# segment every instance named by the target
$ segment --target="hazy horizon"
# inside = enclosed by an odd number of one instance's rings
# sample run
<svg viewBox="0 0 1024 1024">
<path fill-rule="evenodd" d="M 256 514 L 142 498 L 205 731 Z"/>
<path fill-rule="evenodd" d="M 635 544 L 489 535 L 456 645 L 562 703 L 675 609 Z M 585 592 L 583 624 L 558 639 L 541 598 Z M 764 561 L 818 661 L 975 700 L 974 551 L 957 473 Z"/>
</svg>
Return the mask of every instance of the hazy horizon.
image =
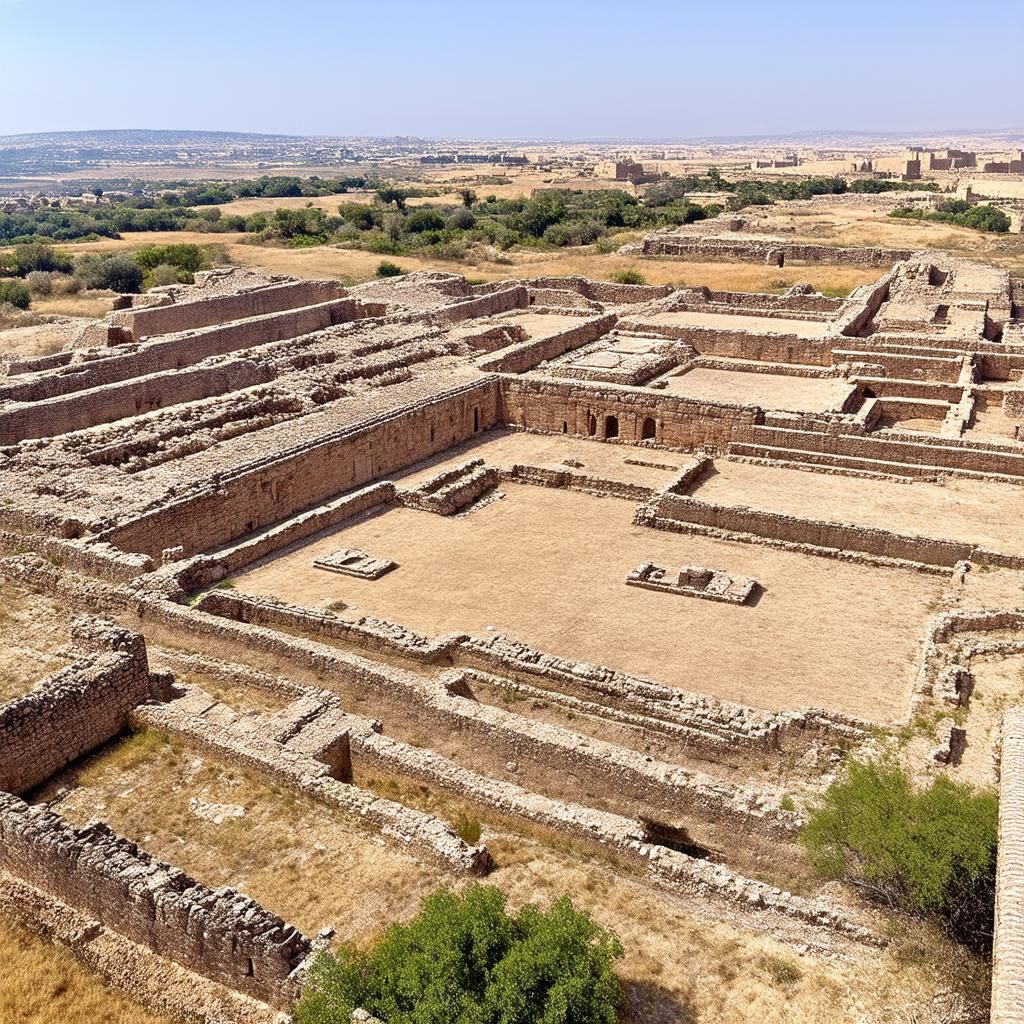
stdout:
<svg viewBox="0 0 1024 1024">
<path fill-rule="evenodd" d="M 944 0 L 893 5 L 871 0 L 839 11 L 803 1 L 770 5 L 655 2 L 634 10 L 600 0 L 586 5 L 525 1 L 511 10 L 453 1 L 427 5 L 397 1 L 384 14 L 361 5 L 295 2 L 285 7 L 267 2 L 177 3 L 173 11 L 125 8 L 103 0 L 85 7 L 63 0 L 39 6 L 26 0 L 0 0 L 4 37 L 0 82 L 6 100 L 0 113 L 0 135 L 127 128 L 299 135 L 587 141 L 656 141 L 784 136 L 812 133 L 910 135 L 1011 131 L 1022 116 L 1015 100 L 1016 70 L 1008 55 L 972 58 L 966 33 L 948 31 L 962 20 L 962 9 Z M 1022 3 L 981 0 L 972 7 L 972 25 L 1008 25 L 1024 11 Z"/>
</svg>

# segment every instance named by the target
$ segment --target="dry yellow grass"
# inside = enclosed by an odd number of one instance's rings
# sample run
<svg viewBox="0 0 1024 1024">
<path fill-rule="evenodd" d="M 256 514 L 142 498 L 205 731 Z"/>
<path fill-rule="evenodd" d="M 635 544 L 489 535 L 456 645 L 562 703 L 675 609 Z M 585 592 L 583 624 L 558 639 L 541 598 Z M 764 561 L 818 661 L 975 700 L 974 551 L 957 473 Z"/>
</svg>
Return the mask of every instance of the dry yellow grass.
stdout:
<svg viewBox="0 0 1024 1024">
<path fill-rule="evenodd" d="M 103 980 L 78 963 L 69 952 L 46 941 L 13 922 L 0 918 L 0 1020 L 7 1024 L 119 1024 L 171 1024 L 167 1018 L 151 1014 L 106 985 Z"/>
<path fill-rule="evenodd" d="M 627 951 L 619 970 L 626 987 L 626 1024 L 747 1024 L 756 1019 L 821 1024 L 904 1024 L 929 1018 L 920 1015 L 950 978 L 934 964 L 947 955 L 942 945 L 908 953 L 903 943 L 847 961 L 825 962 L 724 921 L 714 906 L 698 916 L 599 858 L 568 845 L 508 830 L 506 823 L 484 824 L 484 836 L 498 864 L 488 880 L 506 892 L 513 908 L 531 901 L 545 906 L 565 892 L 620 936 Z M 161 740 L 156 734 L 144 734 L 110 748 L 58 782 L 75 787 L 56 806 L 74 822 L 95 816 L 99 808 L 115 828 L 210 884 L 234 884 L 309 932 L 332 922 L 342 938 L 370 941 L 391 921 L 414 915 L 424 894 L 440 884 L 468 884 L 417 864 L 346 823 L 340 815 Z M 246 817 L 215 825 L 189 812 L 190 797 L 246 806 Z M 41 955 L 22 967 L 29 984 L 40 985 L 53 969 L 47 956 Z M 436 801 L 423 797 L 436 813 L 451 814 L 458 806 L 446 798 Z M 85 1019 L 136 1021 L 128 1016 Z"/>
</svg>

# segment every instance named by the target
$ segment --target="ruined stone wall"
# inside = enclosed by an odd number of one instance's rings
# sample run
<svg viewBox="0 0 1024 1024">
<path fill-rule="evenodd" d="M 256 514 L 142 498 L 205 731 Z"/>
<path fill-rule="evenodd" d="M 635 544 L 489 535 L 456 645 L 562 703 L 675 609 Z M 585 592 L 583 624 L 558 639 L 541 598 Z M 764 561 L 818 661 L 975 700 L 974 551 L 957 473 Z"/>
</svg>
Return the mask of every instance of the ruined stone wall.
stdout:
<svg viewBox="0 0 1024 1024">
<path fill-rule="evenodd" d="M 952 567 L 958 562 L 970 558 L 975 546 L 967 543 L 900 534 L 887 530 L 781 514 L 744 506 L 730 506 L 708 503 L 692 497 L 667 493 L 658 498 L 654 511 L 656 518 L 695 524 L 717 530 L 751 534 L 796 544 L 863 552 L 881 557 Z"/>
<path fill-rule="evenodd" d="M 274 377 L 274 370 L 248 359 L 239 358 L 212 365 L 169 371 L 128 381 L 116 387 L 97 387 L 37 402 L 10 404 L 0 415 L 0 445 L 12 445 L 26 439 L 50 437 L 133 416 L 180 403 L 194 401 L 266 383 Z"/>
<path fill-rule="evenodd" d="M 223 479 L 220 489 L 175 503 L 139 517 L 100 536 L 121 549 L 158 557 L 164 548 L 182 546 L 182 557 L 232 542 L 260 528 L 276 524 L 298 512 L 442 451 L 474 435 L 474 409 L 480 432 L 499 422 L 497 379 L 486 378 L 480 382 L 354 425 L 313 446 L 301 448 Z"/>
<path fill-rule="evenodd" d="M 353 300 L 342 299 L 319 305 L 243 320 L 194 332 L 178 337 L 160 339 L 127 353 L 115 350 L 109 355 L 76 363 L 64 373 L 53 373 L 0 386 L 0 400 L 34 402 L 170 370 L 179 370 L 207 358 L 310 334 L 328 327 L 367 315 L 382 307 L 364 307 Z M 173 377 L 167 382 L 173 389 Z"/>
<path fill-rule="evenodd" d="M 121 333 L 126 341 L 207 327 L 232 321 L 326 302 L 345 296 L 345 289 L 335 280 L 303 280 L 192 301 L 113 313 L 109 319 L 111 325 Z"/>
<path fill-rule="evenodd" d="M 311 951 L 310 940 L 253 901 L 228 887 L 211 891 L 177 869 L 152 858 L 133 843 L 118 836 L 100 822 L 76 830 L 45 808 L 29 806 L 13 795 L 0 792 L 0 867 L 93 917 L 105 925 L 200 974 L 280 1008 L 290 1007 L 299 992 L 290 976 Z"/>
<path fill-rule="evenodd" d="M 22 793 L 41 783 L 80 756 L 104 744 L 127 727 L 129 711 L 152 696 L 144 639 L 136 634 L 92 620 L 76 623 L 75 638 L 81 644 L 94 647 L 96 652 L 51 675 L 25 695 L 0 706 L 0 791 Z"/>
<path fill-rule="evenodd" d="M 627 442 L 642 441 L 644 419 L 656 420 L 656 442 L 671 447 L 691 448 L 706 444 L 724 449 L 729 443 L 751 440 L 754 425 L 762 421 L 763 413 L 759 408 L 698 401 L 643 389 L 609 385 L 582 387 L 566 382 L 509 377 L 502 379 L 503 419 L 508 425 L 544 432 L 605 438 L 607 416 L 615 416 L 618 422 L 618 437 Z"/>
<path fill-rule="evenodd" d="M 513 345 L 500 351 L 478 363 L 481 370 L 509 373 L 521 373 L 532 368 L 542 361 L 558 357 L 573 349 L 596 340 L 606 334 L 615 326 L 617 318 L 612 314 L 585 321 L 565 331 Z"/>
<path fill-rule="evenodd" d="M 618 325 L 621 329 L 654 336 L 670 338 L 686 343 L 703 355 L 777 363 L 828 366 L 832 363 L 831 346 L 825 339 L 802 338 L 792 333 L 777 333 L 761 329 L 755 330 L 725 329 L 693 325 L 673 325 L 652 322 L 641 317 L 622 319 Z"/>
<path fill-rule="evenodd" d="M 1016 707 L 1005 714 L 1002 726 L 999 801 L 999 835 L 992 982 L 991 1024 L 1017 1024 L 1024 1019 L 1024 708 Z"/>
<path fill-rule="evenodd" d="M 875 247 L 832 247 L 824 245 L 792 242 L 783 239 L 723 238 L 683 235 L 671 233 L 654 233 L 645 237 L 641 245 L 641 252 L 645 255 L 675 256 L 696 259 L 721 259 L 740 262 L 772 263 L 782 266 L 785 260 L 873 267 L 891 267 L 894 263 L 911 258 L 912 250 L 890 249 Z"/>
<path fill-rule="evenodd" d="M 1024 456 L 1010 449 L 1002 450 L 971 439 L 938 437 L 919 434 L 859 435 L 848 433 L 826 433 L 814 430 L 756 426 L 753 431 L 755 442 L 760 445 L 775 445 L 790 451 L 796 450 L 831 456 L 838 460 L 846 458 L 867 459 L 921 466 L 923 472 L 933 468 L 1012 476 L 1024 476 Z"/>
</svg>

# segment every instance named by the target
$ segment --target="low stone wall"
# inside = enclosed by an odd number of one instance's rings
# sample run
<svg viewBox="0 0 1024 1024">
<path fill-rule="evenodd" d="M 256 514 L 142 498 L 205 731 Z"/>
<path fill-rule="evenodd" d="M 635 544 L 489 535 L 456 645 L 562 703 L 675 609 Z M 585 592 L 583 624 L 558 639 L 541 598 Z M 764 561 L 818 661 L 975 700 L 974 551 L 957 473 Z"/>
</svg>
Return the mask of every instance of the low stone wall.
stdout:
<svg viewBox="0 0 1024 1024">
<path fill-rule="evenodd" d="M 390 704 L 392 711 L 408 715 L 413 709 L 422 727 L 457 734 L 474 742 L 481 758 L 534 765 L 539 771 L 565 774 L 569 765 L 574 776 L 618 799 L 635 799 L 652 808 L 660 808 L 718 824 L 726 821 L 752 835 L 790 838 L 801 823 L 799 815 L 780 809 L 781 791 L 742 788 L 674 764 L 658 761 L 631 749 L 543 723 L 465 698 L 472 687 L 456 672 L 443 684 L 397 669 L 389 669 L 349 654 L 254 623 L 289 627 L 297 631 L 346 630 L 346 623 L 298 607 L 277 605 L 265 599 L 234 599 L 218 594 L 205 598 L 199 607 L 187 611 L 161 602 L 159 607 L 164 616 L 178 618 L 186 628 L 241 641 L 253 649 L 292 658 L 331 674 L 358 678 L 360 691 L 373 693 L 378 701 Z M 214 608 L 228 613 L 235 621 L 216 618 L 207 613 Z M 151 616 L 158 610 L 151 606 L 146 615 Z"/>
<path fill-rule="evenodd" d="M 106 543 L 93 543 L 4 530 L 0 529 L 0 555 L 24 554 L 30 551 L 46 558 L 56 566 L 66 565 L 73 571 L 97 576 L 117 582 L 126 582 L 152 569 L 154 561 L 147 556 L 124 552 Z"/>
<path fill-rule="evenodd" d="M 702 260 L 722 259 L 739 262 L 757 262 L 783 266 L 785 261 L 794 261 L 874 267 L 887 267 L 911 257 L 912 250 L 891 249 L 876 247 L 832 247 L 824 245 L 792 242 L 779 238 L 760 239 L 695 236 L 656 232 L 646 236 L 641 245 L 642 255 L 674 256 Z"/>
<path fill-rule="evenodd" d="M 1005 714 L 1002 725 L 999 801 L 999 834 L 995 921 L 993 949 L 991 1024 L 1020 1024 L 1024 1019 L 1024 708 L 1016 707 Z"/>
<path fill-rule="evenodd" d="M 97 620 L 86 618 L 76 620 L 72 636 L 81 645 L 87 645 L 96 652 L 51 675 L 25 695 L 0 706 L 0 790 L 19 794 L 33 788 L 79 757 L 99 747 L 127 727 L 130 710 L 154 696 L 148 668 L 145 643 L 141 636 Z"/>
<path fill-rule="evenodd" d="M 234 293 L 136 310 L 127 310 L 112 314 L 108 320 L 120 339 L 126 341 L 184 331 L 321 303 L 345 296 L 345 289 L 335 280 L 302 280 Z"/>
<path fill-rule="evenodd" d="M 289 1008 L 299 993 L 292 975 L 311 951 L 309 939 L 252 900 L 229 888 L 208 889 L 177 869 L 156 860 L 133 843 L 118 836 L 100 822 L 75 830 L 58 815 L 29 805 L 10 794 L 0 793 L 0 867 L 150 949 L 207 977 L 279 1008 Z"/>
<path fill-rule="evenodd" d="M 460 464 L 437 475 L 410 489 L 396 489 L 396 500 L 400 505 L 445 516 L 454 515 L 478 499 L 498 483 L 498 471 L 491 467 L 486 467 L 483 459 L 474 459 Z"/>
<path fill-rule="evenodd" d="M 730 506 L 708 503 L 689 496 L 664 494 L 658 500 L 654 508 L 656 518 L 692 523 L 716 529 L 752 534 L 802 545 L 860 551 L 885 558 L 898 559 L 952 568 L 957 562 L 969 559 L 976 548 L 968 543 L 895 533 L 891 531 L 846 523 L 817 520 L 771 512 L 745 506 Z"/>
<path fill-rule="evenodd" d="M 376 829 L 399 845 L 457 872 L 484 874 L 491 862 L 485 847 L 470 847 L 440 819 L 359 788 L 350 783 L 350 723 L 330 694 L 306 694 L 282 713 L 244 718 L 194 687 L 186 689 L 184 697 L 162 704 L 137 708 L 133 716 L 134 724 L 163 731 L 242 769 L 262 775 L 339 810 L 354 821 Z"/>
<path fill-rule="evenodd" d="M 505 348 L 478 362 L 480 370 L 516 374 L 525 372 L 543 361 L 558 357 L 571 350 L 594 341 L 610 332 L 617 322 L 617 316 L 610 314 L 585 321 L 564 331 L 519 343 Z"/>
</svg>

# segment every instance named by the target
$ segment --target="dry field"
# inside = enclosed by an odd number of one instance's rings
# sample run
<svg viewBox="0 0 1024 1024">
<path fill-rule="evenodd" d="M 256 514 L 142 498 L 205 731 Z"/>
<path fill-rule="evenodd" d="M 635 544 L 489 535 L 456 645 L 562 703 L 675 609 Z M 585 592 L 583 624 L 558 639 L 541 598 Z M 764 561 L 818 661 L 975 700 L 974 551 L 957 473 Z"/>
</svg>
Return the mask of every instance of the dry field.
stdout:
<svg viewBox="0 0 1024 1024">
<path fill-rule="evenodd" d="M 307 930 L 331 922 L 343 938 L 369 942 L 389 921 L 411 917 L 425 892 L 446 880 L 436 870 L 424 868 L 348 825 L 332 812 L 145 733 L 109 746 L 54 782 L 45 795 L 60 793 L 55 807 L 72 820 L 85 821 L 99 806 L 113 827 L 212 885 L 230 881 Z M 507 892 L 512 908 L 530 902 L 546 905 L 565 891 L 622 939 L 627 953 L 619 968 L 625 987 L 627 1024 L 747 1024 L 752 1019 L 809 1024 L 909 1024 L 939 999 L 950 978 L 928 965 L 942 941 L 910 942 L 901 936 L 884 951 L 858 955 L 857 961 L 823 961 L 731 925 L 714 912 L 698 917 L 634 880 L 628 872 L 610 873 L 602 860 L 562 844 L 552 844 L 484 822 L 484 837 L 497 862 L 489 881 Z M 4 1022 L 35 1024 L 52 1019 L 38 1015 L 51 993 L 37 978 L 53 978 L 52 988 L 69 1024 L 163 1024 L 111 993 L 62 954 L 57 957 L 39 940 L 21 941 L 20 930 L 0 929 L 0 950 L 9 951 L 13 968 L 0 979 L 0 1008 L 13 1007 Z M 196 814 L 194 801 L 244 808 L 244 817 L 226 817 L 219 825 Z"/>
</svg>

